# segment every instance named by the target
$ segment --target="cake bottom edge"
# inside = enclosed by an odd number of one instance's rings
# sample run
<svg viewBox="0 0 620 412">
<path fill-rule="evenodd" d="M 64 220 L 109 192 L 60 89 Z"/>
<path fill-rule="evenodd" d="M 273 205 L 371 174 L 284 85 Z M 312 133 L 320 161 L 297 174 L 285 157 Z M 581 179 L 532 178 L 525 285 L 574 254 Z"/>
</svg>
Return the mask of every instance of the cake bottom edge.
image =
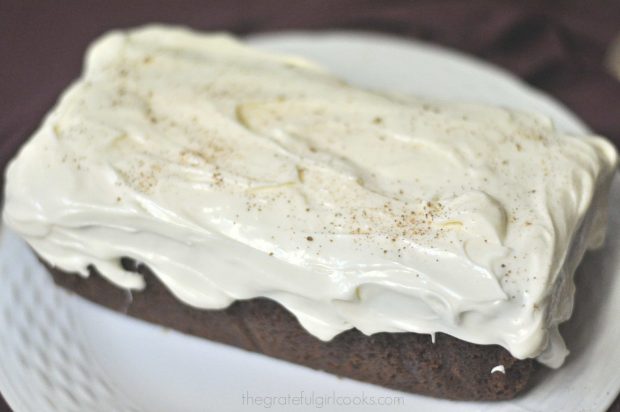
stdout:
<svg viewBox="0 0 620 412">
<path fill-rule="evenodd" d="M 114 285 L 100 275 L 95 267 L 89 268 L 90 276 L 85 277 L 65 272 L 42 261 L 57 285 L 88 300 L 123 314 L 187 334 L 230 345 L 333 374 L 401 391 L 451 400 L 509 400 L 523 392 L 531 385 L 539 365 L 534 359 L 516 359 L 504 348 L 498 345 L 481 345 L 470 343 L 442 333 L 437 333 L 434 343 L 429 335 L 413 333 L 379 333 L 368 336 L 356 329 L 342 332 L 330 341 L 323 341 L 308 333 L 291 313 L 277 302 L 266 298 L 258 298 L 236 301 L 226 309 L 208 310 L 194 308 L 179 301 L 157 278 L 148 267 L 123 258 L 123 265 L 128 270 L 137 272 L 145 277 L 146 286 L 143 290 L 130 292 Z M 493 367 L 503 365 L 504 372 L 492 372 Z"/>
</svg>

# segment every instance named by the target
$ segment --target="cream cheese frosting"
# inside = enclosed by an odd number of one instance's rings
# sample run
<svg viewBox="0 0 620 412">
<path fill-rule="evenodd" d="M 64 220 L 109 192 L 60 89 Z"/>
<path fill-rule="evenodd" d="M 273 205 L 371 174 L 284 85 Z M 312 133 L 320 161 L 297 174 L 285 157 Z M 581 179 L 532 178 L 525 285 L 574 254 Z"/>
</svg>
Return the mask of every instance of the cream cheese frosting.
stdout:
<svg viewBox="0 0 620 412">
<path fill-rule="evenodd" d="M 145 286 L 141 275 L 123 270 L 119 258 L 130 257 L 149 266 L 178 299 L 196 308 L 221 309 L 241 298 L 270 297 L 289 309 L 310 333 L 325 341 L 354 326 L 366 334 L 381 332 L 446 333 L 476 344 L 500 344 L 518 358 L 535 357 L 553 368 L 561 365 L 567 352 L 557 326 L 569 317 L 573 307 L 573 274 L 586 249 L 600 245 L 604 236 L 607 194 L 617 161 L 613 145 L 596 136 L 568 136 L 557 131 L 547 117 L 476 104 L 448 103 L 378 93 L 352 87 L 311 61 L 254 50 L 223 34 L 201 34 L 179 28 L 152 26 L 107 34 L 89 48 L 82 77 L 71 86 L 7 169 L 4 220 L 46 261 L 66 271 L 88 276 L 89 264 L 119 287 L 139 290 Z"/>
</svg>

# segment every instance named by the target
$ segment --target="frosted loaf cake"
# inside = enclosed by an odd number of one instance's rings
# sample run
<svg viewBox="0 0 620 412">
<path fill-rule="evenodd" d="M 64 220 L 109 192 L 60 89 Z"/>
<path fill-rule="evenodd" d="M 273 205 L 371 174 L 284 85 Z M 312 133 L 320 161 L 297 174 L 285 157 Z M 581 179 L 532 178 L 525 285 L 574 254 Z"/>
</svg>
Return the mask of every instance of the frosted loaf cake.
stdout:
<svg viewBox="0 0 620 412">
<path fill-rule="evenodd" d="M 404 390 L 457 399 L 505 399 L 524 388 L 535 370 L 533 360 L 558 368 L 568 352 L 557 327 L 573 311 L 573 275 L 586 250 L 601 245 L 604 237 L 607 195 L 617 161 L 613 145 L 596 136 L 563 136 L 546 117 L 481 105 L 440 102 L 380 94 L 347 85 L 317 65 L 304 59 L 254 50 L 223 34 L 202 34 L 178 28 L 153 26 L 105 35 L 88 50 L 83 75 L 67 91 L 7 169 L 4 221 L 24 238 L 53 273 L 58 283 L 100 303 L 152 322 L 332 372 Z M 500 361 L 506 374 L 490 372 Z M 126 290 L 133 291 L 133 303 L 124 302 Z"/>
</svg>

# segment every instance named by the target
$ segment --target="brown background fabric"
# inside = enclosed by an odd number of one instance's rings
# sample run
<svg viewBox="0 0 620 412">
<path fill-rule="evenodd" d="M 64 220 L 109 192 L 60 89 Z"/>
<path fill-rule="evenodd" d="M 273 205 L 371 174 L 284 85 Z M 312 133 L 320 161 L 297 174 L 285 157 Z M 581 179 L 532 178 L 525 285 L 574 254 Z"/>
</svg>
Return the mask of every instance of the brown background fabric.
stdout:
<svg viewBox="0 0 620 412">
<path fill-rule="evenodd" d="M 215 0 L 208 1 L 192 0 L 165 1 L 145 0 L 66 0 L 62 1 L 0 0 L 0 169 L 37 125 L 63 88 L 79 74 L 84 49 L 95 37 L 112 28 L 127 27 L 150 22 L 181 24 L 204 30 L 224 30 L 242 34 L 264 31 L 299 29 L 309 30 L 342 29 L 378 31 L 433 42 L 467 52 L 508 69 L 532 85 L 553 95 L 577 113 L 596 132 L 612 139 L 620 146 L 620 82 L 605 70 L 604 61 L 611 42 L 620 32 L 620 0 L 547 1 L 469 0 Z M 620 400 L 610 410 L 620 412 Z M 4 410 L 0 397 L 0 411 Z"/>
</svg>

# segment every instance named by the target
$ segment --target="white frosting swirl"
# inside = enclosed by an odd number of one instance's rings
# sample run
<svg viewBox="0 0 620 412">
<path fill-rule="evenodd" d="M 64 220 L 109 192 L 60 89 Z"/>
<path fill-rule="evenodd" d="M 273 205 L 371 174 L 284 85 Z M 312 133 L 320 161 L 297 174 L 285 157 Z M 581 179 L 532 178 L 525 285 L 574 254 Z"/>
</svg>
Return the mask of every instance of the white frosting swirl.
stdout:
<svg viewBox="0 0 620 412">
<path fill-rule="evenodd" d="M 398 96 L 389 96 L 352 88 L 309 61 L 251 50 L 226 35 L 201 35 L 183 29 L 152 26 L 127 32 L 113 32 L 98 40 L 88 53 L 84 74 L 65 94 L 8 169 L 4 218 L 45 260 L 63 269 L 87 275 L 87 265 L 94 264 L 105 277 L 123 288 L 142 289 L 144 279 L 121 268 L 120 257 L 126 256 L 147 264 L 180 300 L 198 308 L 224 308 L 235 300 L 264 296 L 276 300 L 293 312 L 308 331 L 323 340 L 355 326 L 365 333 L 390 332 L 446 333 L 479 344 L 502 344 L 517 358 L 538 357 L 552 366 L 560 365 L 566 353 L 556 325 L 570 315 L 573 298 L 572 275 L 586 248 L 601 243 L 607 191 L 616 160 L 615 149 L 602 138 L 561 136 L 547 118 L 487 106 L 439 103 Z"/>
</svg>

